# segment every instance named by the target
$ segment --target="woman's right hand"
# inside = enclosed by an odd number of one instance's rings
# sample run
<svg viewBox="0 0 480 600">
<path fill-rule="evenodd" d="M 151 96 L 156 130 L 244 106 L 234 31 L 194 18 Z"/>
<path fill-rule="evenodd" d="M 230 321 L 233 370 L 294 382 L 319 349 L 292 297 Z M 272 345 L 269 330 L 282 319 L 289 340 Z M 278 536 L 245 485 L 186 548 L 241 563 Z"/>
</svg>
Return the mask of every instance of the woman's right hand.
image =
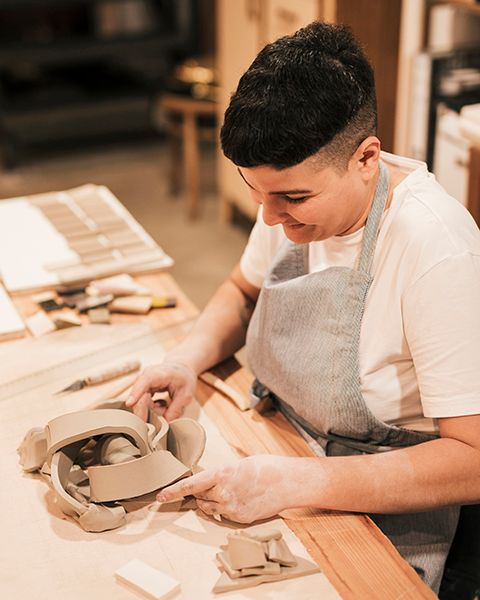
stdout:
<svg viewBox="0 0 480 600">
<path fill-rule="evenodd" d="M 154 405 L 152 398 L 155 393 L 167 391 L 170 396 L 164 416 L 168 422 L 181 416 L 186 406 L 194 397 L 197 380 L 197 376 L 193 369 L 181 362 L 166 359 L 163 363 L 150 366 L 144 369 L 134 384 L 130 395 L 126 402 L 126 407 L 133 407 L 133 412 L 143 420 L 147 422 L 149 409 Z"/>
</svg>

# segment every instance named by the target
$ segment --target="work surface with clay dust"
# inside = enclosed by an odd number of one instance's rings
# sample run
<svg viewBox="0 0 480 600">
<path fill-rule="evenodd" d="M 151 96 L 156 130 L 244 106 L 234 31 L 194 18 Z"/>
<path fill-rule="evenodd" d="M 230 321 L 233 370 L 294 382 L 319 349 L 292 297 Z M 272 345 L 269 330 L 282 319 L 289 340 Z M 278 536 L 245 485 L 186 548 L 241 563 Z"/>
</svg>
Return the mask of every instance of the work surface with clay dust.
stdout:
<svg viewBox="0 0 480 600">
<path fill-rule="evenodd" d="M 60 414 L 90 407 L 102 395 L 118 386 L 118 381 L 65 396 L 53 395 L 66 381 L 57 374 L 47 381 L 42 377 L 38 386 L 0 402 L 0 450 L 2 458 L 2 484 L 0 488 L 0 505 L 3 533 L 0 554 L 0 597 L 12 600 L 93 600 L 100 599 L 133 600 L 142 596 L 117 582 L 113 573 L 132 559 L 138 559 L 180 581 L 182 590 L 172 598 L 188 600 L 201 600 L 205 598 L 306 600 L 311 599 L 335 600 L 340 597 L 322 573 L 214 596 L 211 591 L 220 574 L 214 558 L 231 532 L 243 526 L 227 522 L 219 522 L 200 513 L 192 499 L 164 505 L 155 502 L 154 494 L 124 503 L 128 511 L 126 527 L 101 533 L 88 533 L 72 520 L 64 516 L 56 504 L 54 494 L 40 476 L 22 473 L 16 450 L 26 430 L 34 426 L 44 426 L 48 420 Z M 216 426 L 195 401 L 185 414 L 198 420 L 206 430 L 208 444 L 199 467 L 208 468 L 236 457 Z M 293 554 L 310 559 L 305 548 L 280 518 L 269 520 L 269 526 L 280 530 Z M 43 353 L 42 344 L 30 344 L 21 368 L 23 377 L 28 371 L 28 362 L 34 374 Z M 140 359 L 145 366 L 161 360 L 162 349 L 155 345 L 122 357 Z M 72 361 L 81 350 L 81 341 L 71 347 Z M 20 344 L 16 351 L 20 356 L 24 349 Z M 14 362 L 11 354 L 8 362 Z"/>
</svg>

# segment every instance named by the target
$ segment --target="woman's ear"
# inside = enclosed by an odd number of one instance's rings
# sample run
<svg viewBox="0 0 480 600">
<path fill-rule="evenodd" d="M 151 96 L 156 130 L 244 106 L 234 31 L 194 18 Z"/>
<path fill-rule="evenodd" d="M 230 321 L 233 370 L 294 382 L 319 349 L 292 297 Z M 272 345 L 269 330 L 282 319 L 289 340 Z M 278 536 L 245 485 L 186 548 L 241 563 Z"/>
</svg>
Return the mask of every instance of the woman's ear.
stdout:
<svg viewBox="0 0 480 600">
<path fill-rule="evenodd" d="M 375 136 L 370 136 L 364 139 L 352 156 L 349 162 L 349 167 L 358 171 L 364 180 L 369 180 L 374 176 L 378 169 L 378 164 L 380 157 L 381 144 L 379 139 Z"/>
</svg>

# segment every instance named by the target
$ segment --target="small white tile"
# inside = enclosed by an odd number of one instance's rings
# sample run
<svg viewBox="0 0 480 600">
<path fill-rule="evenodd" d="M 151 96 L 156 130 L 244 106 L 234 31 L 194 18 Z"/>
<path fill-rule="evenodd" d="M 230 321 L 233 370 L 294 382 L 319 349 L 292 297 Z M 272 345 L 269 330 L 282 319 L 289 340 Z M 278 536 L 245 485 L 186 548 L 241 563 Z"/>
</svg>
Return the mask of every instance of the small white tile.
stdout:
<svg viewBox="0 0 480 600">
<path fill-rule="evenodd" d="M 180 589 L 180 582 L 145 563 L 139 559 L 134 559 L 116 571 L 115 576 L 118 580 L 127 585 L 142 593 L 147 597 L 156 600 L 160 600 L 173 597 Z"/>
</svg>

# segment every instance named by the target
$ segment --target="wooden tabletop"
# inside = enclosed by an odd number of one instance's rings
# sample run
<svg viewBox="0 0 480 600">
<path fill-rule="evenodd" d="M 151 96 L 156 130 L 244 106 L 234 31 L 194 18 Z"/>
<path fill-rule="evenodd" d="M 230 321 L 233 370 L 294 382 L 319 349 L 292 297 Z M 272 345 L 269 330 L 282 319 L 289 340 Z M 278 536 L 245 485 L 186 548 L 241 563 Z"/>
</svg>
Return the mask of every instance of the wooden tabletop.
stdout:
<svg viewBox="0 0 480 600">
<path fill-rule="evenodd" d="M 287 510 L 281 515 L 305 546 L 342 597 L 349 600 L 377 600 L 432 599 L 437 597 L 420 579 L 415 572 L 400 556 L 394 547 L 366 515 L 307 509 Z M 312 452 L 305 442 L 281 414 L 271 411 L 262 414 L 256 410 L 241 411 L 231 402 L 219 393 L 200 381 L 197 390 L 197 399 L 239 456 L 266 453 L 293 456 L 313 456 Z M 198 311 L 169 274 L 160 274 L 137 276 L 137 280 L 159 295 L 177 296 L 177 307 L 172 309 L 155 309 L 148 316 L 113 315 L 112 323 L 138 322 L 146 321 L 156 328 L 164 328 L 172 333 L 167 338 L 166 347 L 173 346 L 188 332 Z M 253 375 L 233 358 L 214 368 L 215 374 L 241 393 L 247 395 Z M 23 318 L 32 314 L 39 309 L 28 295 L 15 297 L 15 303 Z"/>
</svg>

